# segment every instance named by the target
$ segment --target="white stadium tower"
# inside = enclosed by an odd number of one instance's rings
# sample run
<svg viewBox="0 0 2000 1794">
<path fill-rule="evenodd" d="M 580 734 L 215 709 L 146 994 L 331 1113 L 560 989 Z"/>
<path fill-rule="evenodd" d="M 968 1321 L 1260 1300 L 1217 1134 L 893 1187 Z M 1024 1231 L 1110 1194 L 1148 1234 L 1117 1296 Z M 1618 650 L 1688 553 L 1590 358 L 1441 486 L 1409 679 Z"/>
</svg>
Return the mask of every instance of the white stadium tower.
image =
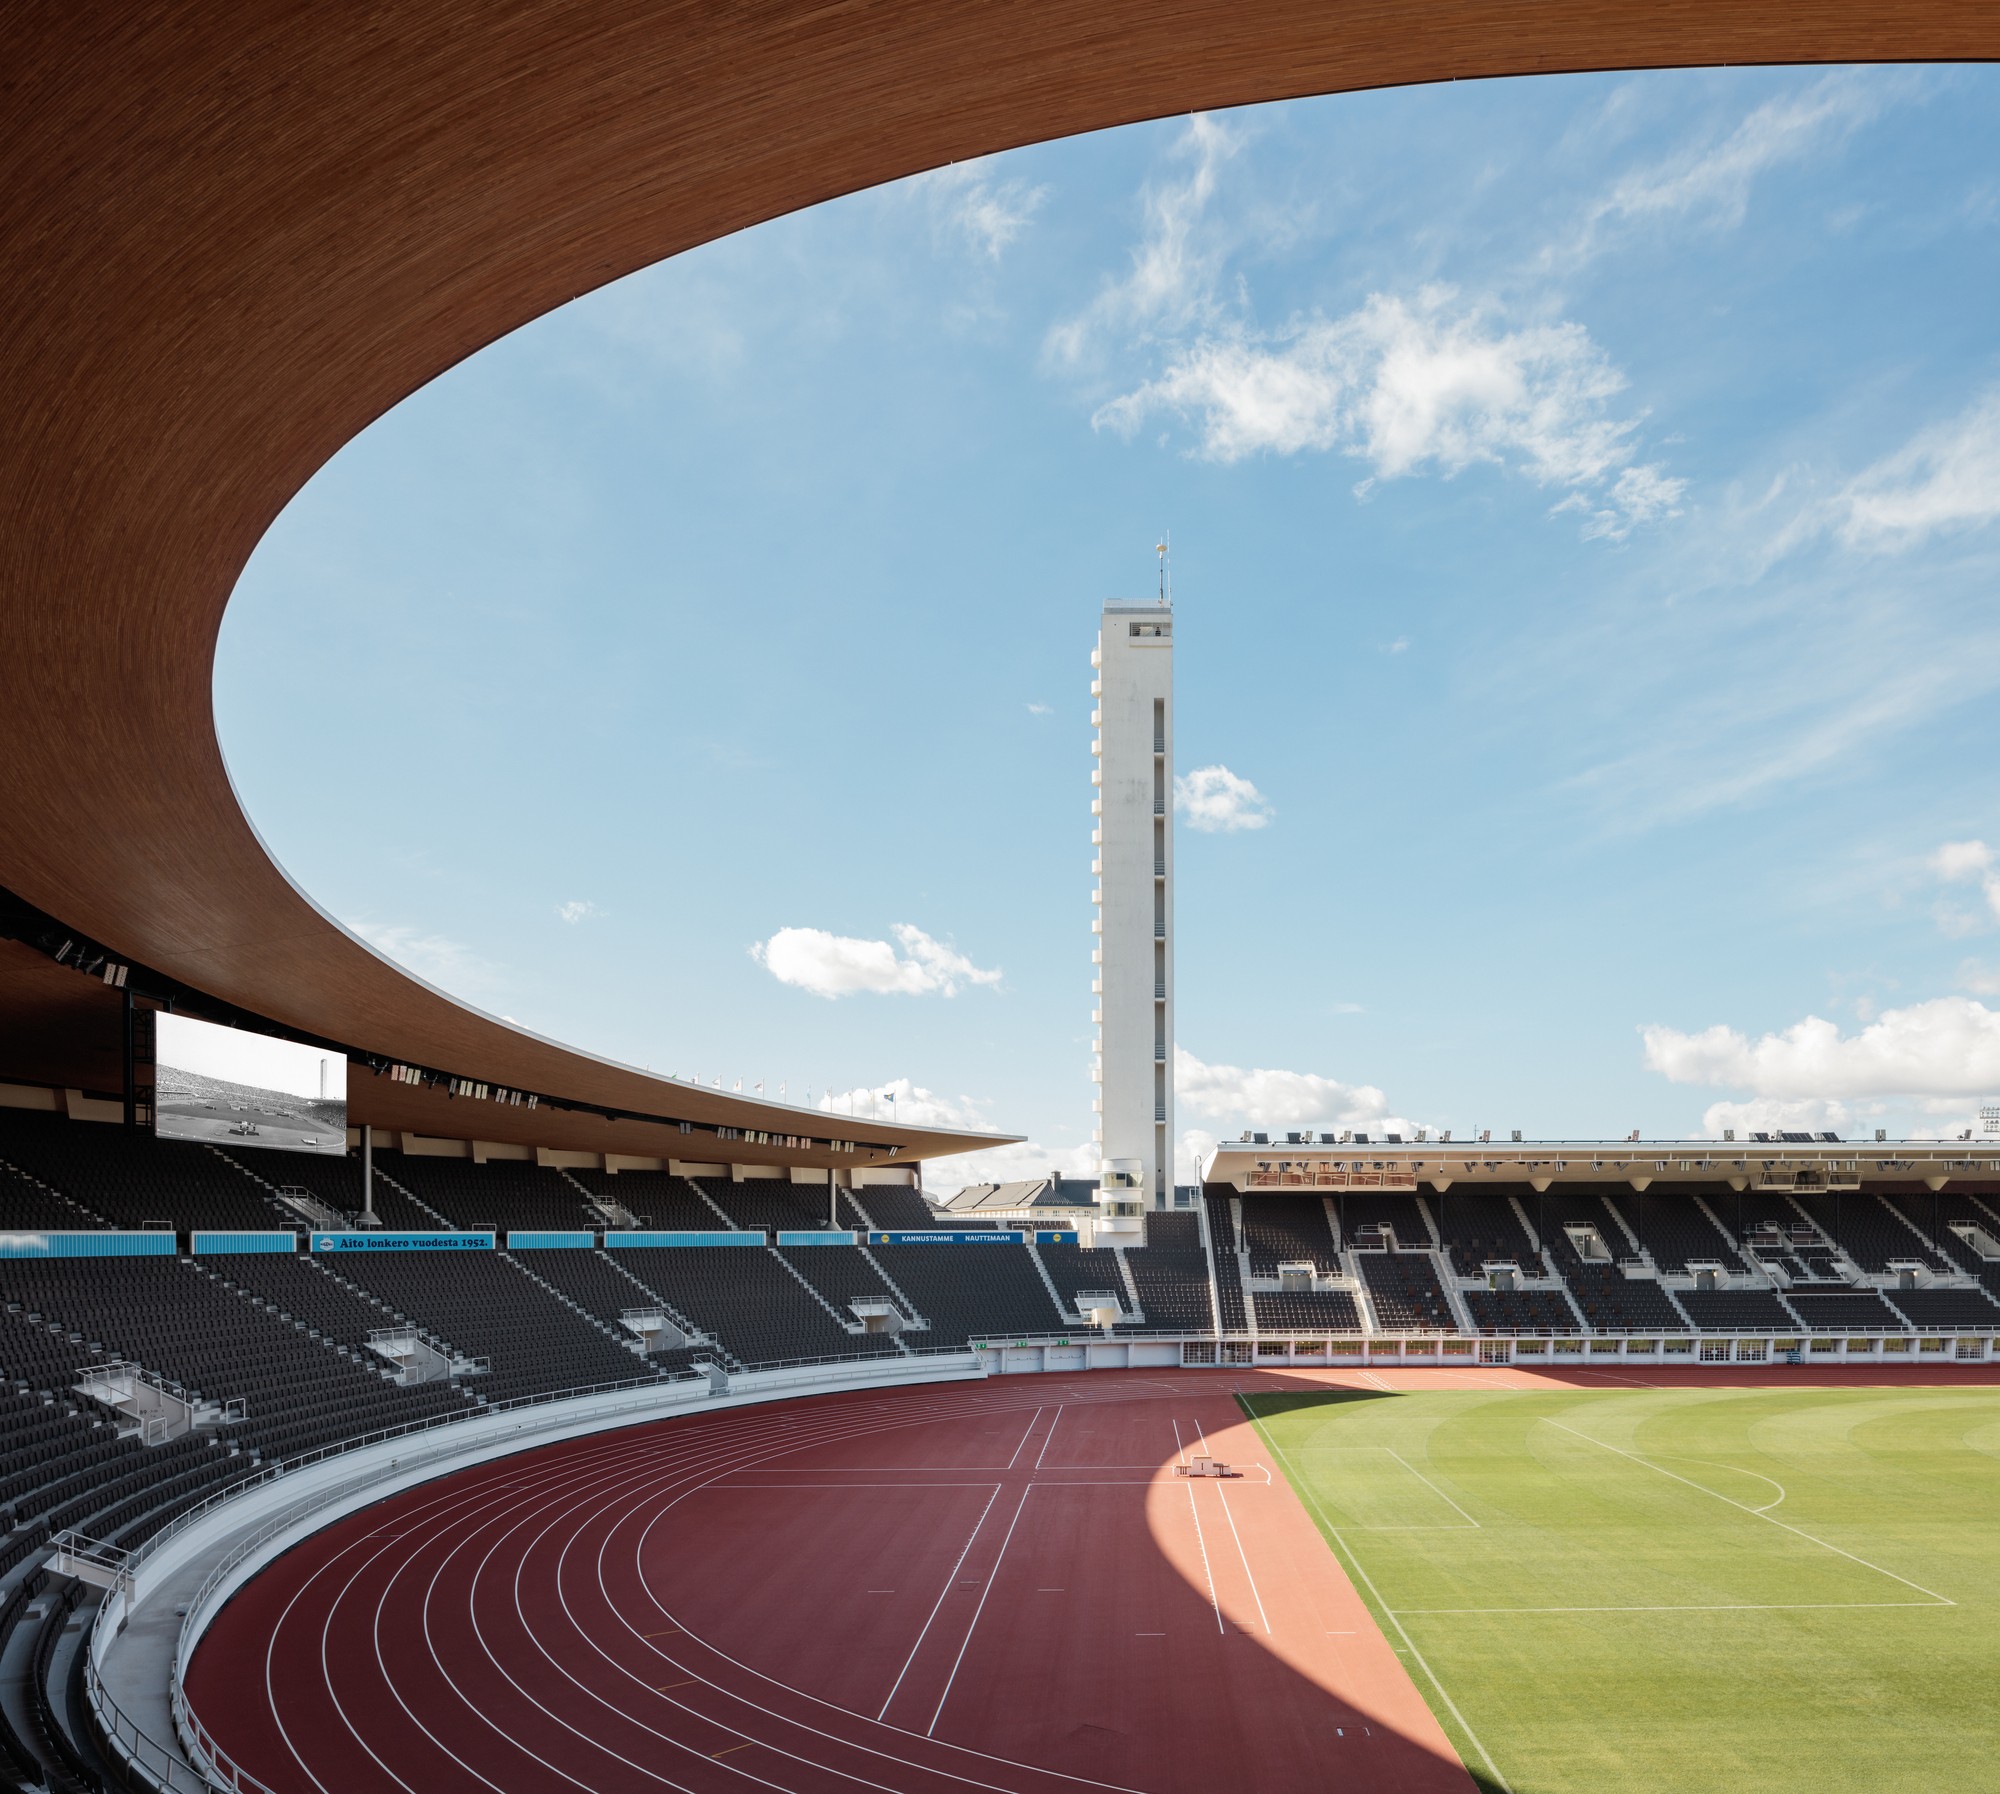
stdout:
<svg viewBox="0 0 2000 1794">
<path fill-rule="evenodd" d="M 1098 1029 L 1095 1064 L 1100 1214 L 1115 1228 L 1118 1219 L 1171 1204 L 1173 1167 L 1173 847 L 1171 803 L 1173 652 L 1171 607 L 1163 582 L 1158 602 L 1107 602 L 1093 660 L 1094 787 L 1094 1020 Z"/>
</svg>

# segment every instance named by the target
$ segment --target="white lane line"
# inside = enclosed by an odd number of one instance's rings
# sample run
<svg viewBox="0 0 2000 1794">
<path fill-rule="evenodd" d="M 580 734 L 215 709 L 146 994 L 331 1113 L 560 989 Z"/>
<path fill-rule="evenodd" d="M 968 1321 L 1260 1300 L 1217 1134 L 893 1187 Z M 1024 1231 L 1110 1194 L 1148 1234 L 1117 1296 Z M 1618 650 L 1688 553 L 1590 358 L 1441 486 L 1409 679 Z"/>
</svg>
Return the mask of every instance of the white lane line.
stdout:
<svg viewBox="0 0 2000 1794">
<path fill-rule="evenodd" d="M 1682 1612 L 1719 1613 L 1741 1611 L 1783 1611 L 1927 1609 L 1954 1604 L 1929 1601 L 1894 1601 L 1882 1602 L 1772 1603 L 1767 1604 L 1739 1603 L 1708 1605 L 1643 1605 L 1523 1607 L 1487 1607 L 1394 1609 L 1398 1615 L 1482 1615 L 1620 1613 L 1669 1613 Z"/>
<path fill-rule="evenodd" d="M 1231 1530 L 1265 1633 L 1269 1635 L 1272 1631 L 1254 1575 L 1249 1565 L 1246 1553 L 1222 1484 L 1217 1481 L 1215 1491 Z"/>
<path fill-rule="evenodd" d="M 1048 1434 L 1044 1440 L 1034 1466 L 1037 1473 L 1041 1470 L 1046 1453 L 1059 1425 L 1066 1404 L 1059 1404 Z"/>
<path fill-rule="evenodd" d="M 1005 1556 L 1016 1527 L 1034 1486 L 1031 1482 L 1025 1486 L 999 1553 L 996 1557 L 938 1703 L 926 1732 L 926 1736 L 933 1736 L 955 1680 Z"/>
<path fill-rule="evenodd" d="M 1185 1484 L 1211 1602 L 1219 1633 L 1226 1633 L 1203 1533 L 1195 1501 L 1194 1479 L 1190 1478 Z"/>
<path fill-rule="evenodd" d="M 940 1593 L 919 1635 L 877 1715 L 878 1722 L 884 1718 L 918 1653 L 943 1602 L 955 1586 L 957 1577 L 1002 1487 L 997 1482 L 992 1488 L 988 1500 L 945 1581 Z"/>
<path fill-rule="evenodd" d="M 1384 1450 L 1409 1473 L 1431 1490 L 1475 1529 L 1483 1529 L 1480 1522 L 1466 1511 L 1430 1479 L 1419 1472 L 1393 1448 L 1382 1446 Z"/>
<path fill-rule="evenodd" d="M 1010 1459 L 1007 1467 L 1011 1471 L 1025 1447 L 1044 1409 L 1038 1405 L 1029 1421 L 1021 1440 Z"/>
<path fill-rule="evenodd" d="M 1177 1420 L 1170 1416 L 1170 1420 L 1176 1441 L 1177 1461 L 1180 1465 L 1185 1466 L 1187 1462 L 1186 1450 L 1178 1428 Z"/>
<path fill-rule="evenodd" d="M 1294 1488 L 1303 1488 L 1328 1531 L 1404 1644 L 1402 1648 L 1422 1670 L 1504 1794 L 1513 1794 L 1513 1790 L 1439 1678 L 1383 1596 L 1339 1528 L 1333 1524 L 1311 1483 L 1291 1467 L 1288 1454 L 1252 1411 L 1251 1421 L 1286 1468 Z"/>
<path fill-rule="evenodd" d="M 1624 1448 L 1617 1447 L 1546 1416 L 1537 1416 L 1544 1422 L 1581 1440 L 1618 1455 L 1700 1492 L 1914 1590 L 1940 1605 L 1955 1606 L 1955 1602 L 1926 1587 L 1773 1516 L 1768 1512 L 1737 1501 Z"/>
</svg>

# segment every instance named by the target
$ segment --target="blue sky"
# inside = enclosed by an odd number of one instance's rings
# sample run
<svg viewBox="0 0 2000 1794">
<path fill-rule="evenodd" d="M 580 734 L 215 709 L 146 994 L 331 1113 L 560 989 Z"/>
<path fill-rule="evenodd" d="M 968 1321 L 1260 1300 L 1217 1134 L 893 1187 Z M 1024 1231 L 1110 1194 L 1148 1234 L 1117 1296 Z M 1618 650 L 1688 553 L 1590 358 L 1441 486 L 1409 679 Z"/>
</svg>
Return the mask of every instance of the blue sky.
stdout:
<svg viewBox="0 0 2000 1794">
<path fill-rule="evenodd" d="M 278 859 L 322 905 L 395 959 L 476 1005 L 597 1053 L 749 1090 L 1023 1132 L 1033 1145 L 934 1179 L 1075 1163 L 1090 1134 L 1089 655 L 1100 601 L 1152 589 L 1155 541 L 1171 532 L 1178 611 L 1180 1121 L 1194 1141 L 1248 1125 L 1520 1127 L 1531 1137 L 1683 1136 L 1771 1124 L 1956 1132 L 2000 1086 L 2000 550 L 2000 70 L 1879 69 L 1548 78 L 1349 96 L 1129 128 L 937 172 L 769 224 L 592 293 L 467 361 L 384 417 L 321 470 L 260 544 L 226 615 L 215 677 L 219 732 L 245 805 Z"/>
</svg>

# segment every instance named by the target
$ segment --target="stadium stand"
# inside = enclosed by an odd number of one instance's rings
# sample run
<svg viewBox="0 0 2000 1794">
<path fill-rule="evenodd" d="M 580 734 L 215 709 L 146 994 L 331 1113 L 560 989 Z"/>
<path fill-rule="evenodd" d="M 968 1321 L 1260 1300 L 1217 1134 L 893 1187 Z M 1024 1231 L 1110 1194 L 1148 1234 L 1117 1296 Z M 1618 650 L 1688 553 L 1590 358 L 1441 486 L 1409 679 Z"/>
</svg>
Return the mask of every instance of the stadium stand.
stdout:
<svg viewBox="0 0 2000 1794">
<path fill-rule="evenodd" d="M 1109 1248 L 1086 1248 L 1071 1244 L 1048 1243 L 1031 1246 L 1032 1250 L 1042 1263 L 1063 1302 L 1066 1315 L 1073 1321 L 1077 1315 L 1076 1296 L 1085 1291 L 1111 1291 L 1117 1294 L 1122 1308 L 1130 1299 L 1117 1260 L 1117 1253 Z"/>
<path fill-rule="evenodd" d="M 1360 1251 L 1354 1255 L 1367 1286 L 1380 1329 L 1386 1332 L 1456 1332 L 1459 1328 L 1428 1253 Z"/>
<path fill-rule="evenodd" d="M 1214 1327 L 1209 1296 L 1209 1268 L 1197 1218 L 1192 1213 L 1154 1213 L 1147 1218 L 1147 1245 L 1124 1251 L 1145 1318 L 1138 1326 L 1121 1326 L 1120 1332 L 1168 1333 L 1207 1332 Z"/>
<path fill-rule="evenodd" d="M 1872 1193 L 1857 1192 L 1834 1195 L 1797 1195 L 1792 1201 L 1866 1273 L 1888 1272 L 1891 1260 L 1914 1261 L 1940 1270 L 1949 1268 L 1949 1261 L 1929 1247 L 1895 1210 Z"/>
<path fill-rule="evenodd" d="M 657 1296 L 620 1269 L 613 1257 L 600 1249 L 531 1251 L 509 1254 L 523 1271 L 592 1317 L 617 1340 L 626 1335 L 621 1318 L 627 1311 L 660 1308 L 681 1332 L 698 1331 Z M 642 1363 L 662 1371 L 681 1371 L 713 1353 L 699 1343 L 649 1352 Z"/>
<path fill-rule="evenodd" d="M 764 1179 L 735 1181 L 709 1178 L 697 1180 L 702 1191 L 742 1229 L 815 1231 L 829 1226 L 828 1191 L 824 1185 L 795 1185 L 786 1181 Z M 836 1225 L 843 1230 L 865 1227 L 867 1223 L 843 1193 L 837 1196 Z"/>
<path fill-rule="evenodd" d="M 1242 1231 L 1253 1277 L 1275 1277 L 1281 1263 L 1311 1262 L 1317 1275 L 1327 1275 L 1339 1269 L 1339 1246 L 1323 1200 L 1320 1196 L 1260 1192 L 1242 1197 Z"/>
<path fill-rule="evenodd" d="M 268 1229 L 296 1222 L 271 1199 L 265 1189 L 219 1151 L 187 1142 L 156 1140 L 148 1133 L 111 1126 L 77 1123 L 55 1116 L 0 1108 L 0 1160 L 100 1217 L 96 1225 L 135 1229 L 157 1222 L 183 1228 L 194 1226 Z"/>
<path fill-rule="evenodd" d="M 1461 1275 L 1478 1276 L 1487 1262 L 1514 1262 L 1535 1275 L 1540 1269 L 1540 1256 L 1509 1201 L 1510 1194 L 1532 1199 L 1533 1193 L 1526 1185 L 1513 1192 L 1502 1188 L 1461 1193 L 1448 1192 L 1432 1199 L 1431 1206 L 1441 1241 L 1453 1269 Z"/>
<path fill-rule="evenodd" d="M 1758 1290 L 1677 1290 L 1676 1298 L 1696 1328 L 1705 1331 L 1786 1331 L 1799 1324 L 1795 1316 L 1774 1293 Z"/>
<path fill-rule="evenodd" d="M 1684 1274 L 1690 1261 L 1717 1261 L 1732 1273 L 1749 1269 L 1748 1263 L 1724 1228 L 1718 1227 L 1694 1200 L 1694 1191 L 1657 1186 L 1643 1193 L 1626 1188 L 1603 1198 L 1622 1217 L 1661 1273 Z"/>
<path fill-rule="evenodd" d="M 1245 1333 L 1248 1329 L 1231 1206 L 1233 1191 L 1227 1186 L 1204 1186 L 1203 1197 L 1209 1221 L 1209 1238 L 1214 1252 L 1216 1296 L 1221 1308 L 1220 1323 L 1224 1333 Z"/>
<path fill-rule="evenodd" d="M 1884 1300 L 1918 1329 L 1994 1329 L 2000 1326 L 2000 1306 L 1982 1289 L 1897 1289 L 1884 1292 Z"/>
<path fill-rule="evenodd" d="M 1609 1333 L 1685 1330 L 1690 1324 L 1671 1297 L 1653 1278 L 1627 1278 L 1615 1261 L 1630 1254 L 1623 1213 L 1606 1195 L 1551 1190 L 1528 1204 L 1550 1259 L 1570 1290 L 1591 1331 Z M 1593 1229 L 1610 1257 L 1601 1261 L 1586 1260 L 1569 1231 L 1572 1227 Z M 1696 1211 L 1693 1217 L 1713 1235 L 1715 1229 Z"/>
<path fill-rule="evenodd" d="M 334 1156 L 275 1150 L 215 1149 L 273 1195 L 298 1189 L 352 1225 L 362 1206 L 362 1171 L 358 1155 Z M 428 1231 L 448 1224 L 440 1215 L 416 1203 L 390 1176 L 404 1156 L 378 1150 L 374 1157 L 377 1174 L 373 1181 L 372 1208 L 381 1226 L 398 1231 Z M 297 1213 L 285 1208 L 281 1198 L 277 1206 L 285 1211 L 280 1225 L 304 1225 Z"/>
<path fill-rule="evenodd" d="M 884 1245 L 870 1248 L 872 1254 L 931 1324 L 922 1338 L 925 1347 L 964 1347 L 970 1339 L 1006 1336 L 1039 1336 L 1073 1330 L 1076 1321 L 1060 1314 L 1025 1247 L 1003 1244 L 984 1246 Z"/>
<path fill-rule="evenodd" d="M 454 1227 L 539 1230 L 571 1229 L 603 1224 L 603 1217 L 579 1187 L 558 1170 L 513 1160 L 485 1163 L 398 1153 L 377 1155 L 378 1182 L 388 1180 Z"/>
<path fill-rule="evenodd" d="M 1909 1323 L 1873 1291 L 1852 1289 L 1839 1292 L 1805 1291 L 1794 1289 L 1786 1292 L 1785 1300 L 1808 1330 L 1819 1332 L 1907 1332 Z"/>
<path fill-rule="evenodd" d="M 799 1280 L 772 1248 L 725 1246 L 708 1249 L 622 1248 L 612 1254 L 618 1264 L 722 1344 L 739 1365 L 898 1351 L 893 1335 L 851 1333 Z"/>
<path fill-rule="evenodd" d="M 1404 1250 L 1428 1249 L 1435 1243 L 1418 1199 L 1407 1195 L 1361 1193 L 1347 1193 L 1335 1198 L 1343 1245 L 1349 1247 L 1369 1247 L 1383 1242 L 1384 1230 L 1392 1234 L 1396 1245 Z"/>
<path fill-rule="evenodd" d="M 103 1219 L 56 1190 L 0 1160 L 0 1218 L 8 1227 L 61 1230 L 87 1230 L 103 1227 Z"/>
<path fill-rule="evenodd" d="M 778 1256 L 846 1322 L 856 1318 L 850 1304 L 857 1301 L 889 1304 L 907 1322 L 918 1318 L 909 1314 L 910 1302 L 890 1288 L 889 1281 L 866 1249 L 850 1245 L 812 1246 L 776 1250 Z M 924 1344 L 921 1333 L 905 1343 Z"/>
<path fill-rule="evenodd" d="M 635 1227 L 661 1231 L 698 1232 L 727 1230 L 728 1222 L 687 1180 L 663 1171 L 626 1171 L 613 1175 L 591 1169 L 572 1173 L 591 1193 L 623 1210 Z M 622 1226 L 626 1223 L 607 1216 L 607 1223 Z"/>
<path fill-rule="evenodd" d="M 1363 1331 L 1360 1312 L 1353 1295 L 1344 1290 L 1330 1291 L 1257 1291 L 1252 1294 L 1259 1330 L 1286 1333 L 1358 1334 Z"/>
<path fill-rule="evenodd" d="M 1559 1290 L 1526 1290 L 1466 1289 L 1461 1292 L 1469 1315 L 1480 1332 L 1523 1334 L 1527 1333 L 1576 1334 L 1583 1330 L 1576 1313 Z"/>
</svg>

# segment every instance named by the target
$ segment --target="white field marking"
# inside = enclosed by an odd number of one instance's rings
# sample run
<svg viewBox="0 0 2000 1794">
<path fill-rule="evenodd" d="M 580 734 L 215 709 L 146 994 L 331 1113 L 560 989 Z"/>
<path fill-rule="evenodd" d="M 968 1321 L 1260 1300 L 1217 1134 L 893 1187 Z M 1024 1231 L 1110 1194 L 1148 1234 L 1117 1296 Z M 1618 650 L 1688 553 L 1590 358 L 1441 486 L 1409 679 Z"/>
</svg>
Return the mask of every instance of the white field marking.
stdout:
<svg viewBox="0 0 2000 1794">
<path fill-rule="evenodd" d="M 1465 1510 L 1431 1480 L 1419 1472 L 1392 1448 L 1385 1445 L 1379 1448 L 1384 1450 L 1410 1474 L 1420 1481 L 1456 1512 L 1474 1529 L 1482 1529 L 1479 1521 Z"/>
<path fill-rule="evenodd" d="M 1941 1604 L 1929 1601 L 1892 1601 L 1888 1602 L 1801 1603 L 1736 1603 L 1709 1605 L 1650 1605 L 1428 1608 L 1392 1610 L 1399 1615 L 1483 1615 L 1621 1613 L 1717 1613 L 1743 1611 L 1808 1611 L 1831 1610 L 1929 1609 Z"/>
<path fill-rule="evenodd" d="M 1568 1373 L 1594 1376 L 1645 1388 L 1660 1388 L 1664 1385 L 1653 1382 L 1589 1367 L 1580 1367 Z"/>
<path fill-rule="evenodd" d="M 1264 1483 L 1267 1487 L 1272 1481 L 1272 1474 L 1269 1464 L 1255 1463 L 1247 1468 L 1254 1468 L 1262 1473 Z M 1190 1417 L 1204 1448 L 1207 1446 L 1206 1436 L 1198 1417 Z M 1244 1467 L 1237 1466 L 1232 1462 L 1231 1468 L 1248 1481 L 1247 1472 Z"/>
<path fill-rule="evenodd" d="M 1047 1450 L 1055 1435 L 1064 1411 L 1064 1405 L 1059 1404 L 1048 1434 L 1045 1438 L 1035 1463 L 1035 1469 L 1038 1473 L 1042 1467 Z"/>
<path fill-rule="evenodd" d="M 1383 1391 L 1393 1393 L 1398 1392 L 1371 1369 L 1363 1368 L 1358 1374 Z"/>
<path fill-rule="evenodd" d="M 1025 1487 L 998 1554 L 986 1579 L 978 1602 L 925 1735 L 933 1735 L 981 1616 L 1028 1498 L 1034 1486 L 1031 1482 Z"/>
<path fill-rule="evenodd" d="M 1017 1461 L 1044 1409 L 1038 1405 L 1029 1421 L 1027 1427 L 1006 1468 L 1011 1470 Z"/>
<path fill-rule="evenodd" d="M 1188 1479 L 1186 1486 L 1209 1594 L 1219 1633 L 1227 1632 L 1220 1611 L 1213 1576 L 1206 1549 L 1204 1536 L 1195 1502 L 1194 1479 Z"/>
<path fill-rule="evenodd" d="M 1178 1428 L 1177 1420 L 1170 1416 L 1170 1422 L 1172 1426 L 1176 1442 L 1177 1462 L 1184 1467 L 1187 1462 L 1186 1450 Z"/>
<path fill-rule="evenodd" d="M 916 1657 L 943 1602 L 955 1586 L 958 1574 L 1003 1485 L 995 1483 L 980 1516 L 945 1581 L 942 1589 L 919 1635 L 876 1717 L 879 1723 L 886 1714 Z"/>
<path fill-rule="evenodd" d="M 1334 1540 L 1404 1643 L 1403 1647 L 1391 1647 L 1411 1656 L 1437 1690 L 1442 1701 L 1504 1794 L 1513 1794 L 1512 1788 L 1432 1667 L 1417 1648 L 1393 1609 L 1389 1608 L 1372 1578 L 1338 1527 L 1332 1523 L 1310 1482 L 1293 1469 L 1290 1476 L 1295 1487 L 1302 1486 Z M 1262 1419 L 1253 1413 L 1250 1418 L 1282 1463 L 1290 1467 L 1289 1457 L 1274 1436 L 1264 1429 Z"/>
<path fill-rule="evenodd" d="M 1226 1499 L 1226 1493 L 1221 1483 L 1217 1482 L 1215 1486 L 1217 1496 L 1229 1525 L 1259 1613 L 1260 1621 L 1267 1636 L 1272 1630 L 1237 1527 Z"/>
<path fill-rule="evenodd" d="M 1630 1451 L 1617 1447 L 1546 1416 L 1537 1416 L 1540 1420 L 1586 1442 L 1612 1452 L 1729 1505 L 1925 1595 L 1938 1605 L 1955 1606 L 1955 1602 L 1911 1580 L 1788 1523 L 1775 1518 L 1767 1512 L 1736 1501 Z"/>
<path fill-rule="evenodd" d="M 1656 1456 L 1671 1458 L 1675 1461 L 1695 1463 L 1744 1475 L 1766 1483 L 1778 1491 L 1777 1499 L 1750 1511 L 1763 1514 L 1781 1504 L 1788 1494 L 1784 1486 L 1769 1476 L 1737 1465 L 1715 1460 L 1708 1460 L 1682 1454 L 1660 1453 Z"/>
</svg>

